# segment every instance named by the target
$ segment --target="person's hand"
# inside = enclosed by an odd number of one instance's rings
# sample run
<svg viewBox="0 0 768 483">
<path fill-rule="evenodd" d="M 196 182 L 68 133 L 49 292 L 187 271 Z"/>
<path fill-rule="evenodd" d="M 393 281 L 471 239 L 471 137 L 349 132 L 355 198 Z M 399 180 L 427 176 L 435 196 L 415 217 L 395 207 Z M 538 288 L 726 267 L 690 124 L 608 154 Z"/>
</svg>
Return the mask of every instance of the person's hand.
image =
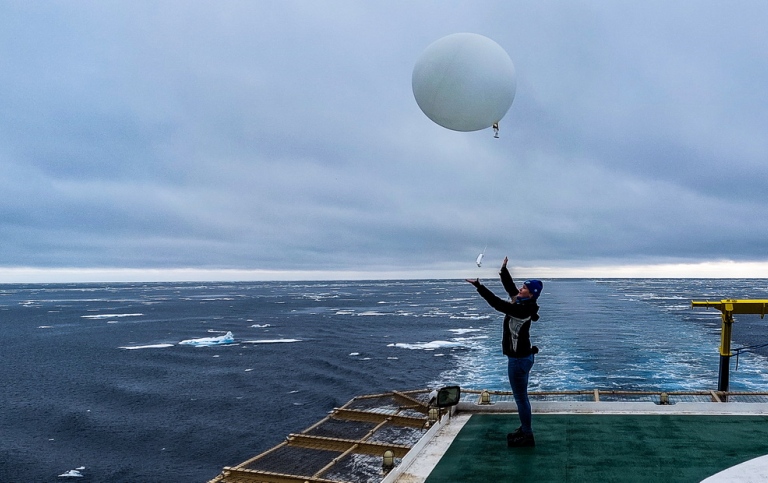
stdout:
<svg viewBox="0 0 768 483">
<path fill-rule="evenodd" d="M 476 287 L 478 287 L 481 285 L 480 282 L 479 278 L 475 279 L 465 279 L 466 281 Z"/>
</svg>

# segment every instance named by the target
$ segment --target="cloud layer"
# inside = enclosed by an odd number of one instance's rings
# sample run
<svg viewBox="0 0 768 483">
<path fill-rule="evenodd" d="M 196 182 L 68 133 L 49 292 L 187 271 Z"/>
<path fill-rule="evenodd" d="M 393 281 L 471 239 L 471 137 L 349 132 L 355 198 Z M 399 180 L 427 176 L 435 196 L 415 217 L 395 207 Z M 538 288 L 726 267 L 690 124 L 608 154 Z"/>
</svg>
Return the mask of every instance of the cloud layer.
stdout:
<svg viewBox="0 0 768 483">
<path fill-rule="evenodd" d="M 628 2 L 400 2 L 137 2 L 7 2 L 0 5 L 0 236 L 0 267 L 154 270 L 317 271 L 463 274 L 483 249 L 490 264 L 508 255 L 520 267 L 566 267 L 768 261 L 768 199 L 765 195 L 768 170 L 768 5 L 763 2 Z M 496 140 L 490 130 L 458 134 L 435 125 L 421 113 L 411 94 L 411 74 L 415 61 L 429 43 L 454 32 L 474 32 L 490 37 L 507 50 L 517 69 L 517 95 Z"/>
</svg>

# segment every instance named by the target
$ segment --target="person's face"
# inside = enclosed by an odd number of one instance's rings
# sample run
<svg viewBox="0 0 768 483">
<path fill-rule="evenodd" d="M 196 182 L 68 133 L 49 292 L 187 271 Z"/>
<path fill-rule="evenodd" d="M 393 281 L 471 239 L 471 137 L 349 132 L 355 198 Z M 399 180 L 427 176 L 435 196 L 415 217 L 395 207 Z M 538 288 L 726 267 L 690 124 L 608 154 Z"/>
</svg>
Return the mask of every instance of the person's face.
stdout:
<svg viewBox="0 0 768 483">
<path fill-rule="evenodd" d="M 526 285 L 521 285 L 523 286 L 518 289 L 519 291 L 518 296 L 521 298 L 530 298 L 532 295 Z"/>
</svg>

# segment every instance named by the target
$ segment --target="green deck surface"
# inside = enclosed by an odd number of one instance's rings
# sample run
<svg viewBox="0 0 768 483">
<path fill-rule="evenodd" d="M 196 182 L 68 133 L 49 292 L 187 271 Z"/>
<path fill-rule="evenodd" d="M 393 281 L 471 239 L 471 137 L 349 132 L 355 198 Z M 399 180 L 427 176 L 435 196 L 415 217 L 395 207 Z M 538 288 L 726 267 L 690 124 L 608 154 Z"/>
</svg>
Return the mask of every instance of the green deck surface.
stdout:
<svg viewBox="0 0 768 483">
<path fill-rule="evenodd" d="M 505 435 L 520 425 L 516 414 L 478 414 L 471 417 L 429 477 L 426 483 L 516 482 L 648 482 L 653 481 L 676 482 L 697 482 L 726 468 L 768 453 L 768 416 L 620 415 L 583 414 L 577 415 L 534 414 L 535 448 L 507 448 Z"/>
</svg>

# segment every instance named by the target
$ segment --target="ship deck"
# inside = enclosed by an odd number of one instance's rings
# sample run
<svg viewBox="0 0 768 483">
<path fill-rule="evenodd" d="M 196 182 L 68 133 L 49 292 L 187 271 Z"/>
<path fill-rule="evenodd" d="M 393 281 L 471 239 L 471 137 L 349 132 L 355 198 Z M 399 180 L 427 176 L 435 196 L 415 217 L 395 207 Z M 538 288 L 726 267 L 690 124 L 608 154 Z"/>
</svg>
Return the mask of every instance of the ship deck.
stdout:
<svg viewBox="0 0 768 483">
<path fill-rule="evenodd" d="M 214 482 L 276 481 L 418 483 L 512 481 L 564 482 L 599 481 L 643 482 L 650 481 L 691 482 L 768 481 L 768 433 L 768 395 L 708 392 L 684 393 L 589 391 L 532 394 L 536 446 L 531 448 L 507 448 L 505 436 L 519 425 L 515 405 L 510 393 L 492 391 L 485 400 L 479 391 L 463 390 L 461 402 L 438 418 L 429 415 L 426 392 L 397 393 L 359 397 L 299 435 L 290 435 L 285 443 L 236 467 L 227 467 Z M 395 467 L 382 472 L 382 454 L 388 449 L 393 451 Z"/>
<path fill-rule="evenodd" d="M 505 435 L 518 425 L 516 414 L 466 414 L 466 422 L 426 478 L 401 481 L 423 481 L 427 483 L 509 481 L 565 482 L 645 482 L 649 481 L 698 482 L 726 469 L 768 453 L 768 416 L 702 415 L 680 414 L 539 414 L 535 416 L 536 446 L 531 448 L 507 448 Z M 757 481 L 763 481 L 768 474 L 764 473 Z"/>
</svg>

